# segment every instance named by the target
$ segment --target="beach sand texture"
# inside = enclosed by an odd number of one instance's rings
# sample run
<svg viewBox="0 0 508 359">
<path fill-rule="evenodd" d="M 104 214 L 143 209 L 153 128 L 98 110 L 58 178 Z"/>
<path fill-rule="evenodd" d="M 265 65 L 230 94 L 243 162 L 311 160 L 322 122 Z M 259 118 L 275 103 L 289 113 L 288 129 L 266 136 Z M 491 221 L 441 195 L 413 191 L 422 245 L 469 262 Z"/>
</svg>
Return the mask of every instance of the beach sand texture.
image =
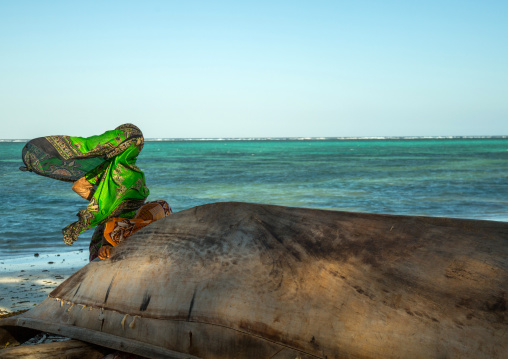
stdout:
<svg viewBox="0 0 508 359">
<path fill-rule="evenodd" d="M 29 256 L 10 258 L 0 260 L 0 316 L 17 311 L 30 309 L 44 300 L 52 290 L 53 290 L 72 274 L 88 263 L 88 253 L 82 250 L 80 251 L 68 252 L 64 254 L 39 254 L 34 252 Z"/>
</svg>

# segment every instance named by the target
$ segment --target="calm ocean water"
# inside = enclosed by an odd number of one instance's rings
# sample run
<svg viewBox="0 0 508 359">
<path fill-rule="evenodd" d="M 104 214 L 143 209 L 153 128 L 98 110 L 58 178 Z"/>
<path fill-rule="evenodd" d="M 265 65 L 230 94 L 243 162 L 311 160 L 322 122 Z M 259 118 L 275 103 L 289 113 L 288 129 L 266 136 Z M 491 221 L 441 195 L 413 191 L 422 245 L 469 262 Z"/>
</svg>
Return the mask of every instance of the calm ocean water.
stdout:
<svg viewBox="0 0 508 359">
<path fill-rule="evenodd" d="M 295 140 L 147 141 L 136 164 L 145 172 L 147 184 L 151 191 L 150 199 L 166 199 L 176 212 L 202 204 L 220 201 L 240 201 L 324 209 L 411 215 L 440 216 L 508 221 L 508 138 L 461 139 L 387 139 Z M 83 233 L 72 247 L 64 245 L 61 238 L 61 228 L 76 220 L 75 213 L 86 206 L 86 202 L 72 192 L 70 184 L 19 171 L 23 142 L 5 142 L 0 142 L 0 258 L 34 253 L 57 252 L 86 248 L 93 230 Z"/>
</svg>

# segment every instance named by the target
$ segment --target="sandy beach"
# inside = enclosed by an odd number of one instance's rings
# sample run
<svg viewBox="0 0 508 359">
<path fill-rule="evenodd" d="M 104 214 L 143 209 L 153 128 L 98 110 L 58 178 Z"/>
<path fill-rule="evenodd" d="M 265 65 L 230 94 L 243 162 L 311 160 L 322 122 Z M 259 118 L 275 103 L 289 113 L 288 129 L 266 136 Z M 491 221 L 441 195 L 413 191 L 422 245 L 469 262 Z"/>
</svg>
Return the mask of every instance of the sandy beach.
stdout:
<svg viewBox="0 0 508 359">
<path fill-rule="evenodd" d="M 46 298 L 50 292 L 75 272 L 88 263 L 88 251 L 82 250 L 72 252 L 48 254 L 40 254 L 33 252 L 22 257 L 9 258 L 0 260 L 0 315 L 32 308 Z"/>
</svg>

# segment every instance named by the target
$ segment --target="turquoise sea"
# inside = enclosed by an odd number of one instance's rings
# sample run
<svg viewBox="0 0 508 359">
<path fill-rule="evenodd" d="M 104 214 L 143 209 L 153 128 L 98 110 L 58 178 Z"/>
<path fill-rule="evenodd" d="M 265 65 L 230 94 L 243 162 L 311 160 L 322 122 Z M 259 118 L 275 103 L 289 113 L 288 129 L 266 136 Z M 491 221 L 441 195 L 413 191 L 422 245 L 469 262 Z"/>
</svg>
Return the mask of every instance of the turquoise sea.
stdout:
<svg viewBox="0 0 508 359">
<path fill-rule="evenodd" d="M 395 138 L 373 139 L 271 139 L 215 140 L 148 140 L 136 163 L 145 173 L 147 184 L 151 192 L 149 199 L 166 199 L 176 212 L 195 206 L 218 201 L 240 201 L 322 209 L 410 215 L 439 216 L 508 221 L 508 137 L 490 138 Z M 72 185 L 17 170 L 21 164 L 21 151 L 26 141 L 0 141 L 0 258 L 44 252 L 60 252 L 78 249 L 87 249 L 92 230 L 84 233 L 72 247 L 65 246 L 61 238 L 61 228 L 76 220 L 75 214 L 88 204 L 70 190 Z"/>
</svg>

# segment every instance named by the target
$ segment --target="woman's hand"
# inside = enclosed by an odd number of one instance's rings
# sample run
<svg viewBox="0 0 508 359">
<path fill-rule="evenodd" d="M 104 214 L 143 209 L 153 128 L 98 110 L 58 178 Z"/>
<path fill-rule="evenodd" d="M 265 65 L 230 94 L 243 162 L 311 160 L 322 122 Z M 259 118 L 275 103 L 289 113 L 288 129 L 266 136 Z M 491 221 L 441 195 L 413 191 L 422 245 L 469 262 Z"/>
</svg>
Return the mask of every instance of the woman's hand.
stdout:
<svg viewBox="0 0 508 359">
<path fill-rule="evenodd" d="M 83 198 L 89 201 L 90 201 L 94 193 L 93 185 L 89 182 L 87 181 L 85 177 L 82 177 L 76 181 L 71 189 Z"/>
<path fill-rule="evenodd" d="M 110 257 L 112 252 L 113 247 L 109 245 L 104 245 L 100 248 L 99 252 L 99 255 L 98 255 L 101 260 L 104 260 Z"/>
</svg>

